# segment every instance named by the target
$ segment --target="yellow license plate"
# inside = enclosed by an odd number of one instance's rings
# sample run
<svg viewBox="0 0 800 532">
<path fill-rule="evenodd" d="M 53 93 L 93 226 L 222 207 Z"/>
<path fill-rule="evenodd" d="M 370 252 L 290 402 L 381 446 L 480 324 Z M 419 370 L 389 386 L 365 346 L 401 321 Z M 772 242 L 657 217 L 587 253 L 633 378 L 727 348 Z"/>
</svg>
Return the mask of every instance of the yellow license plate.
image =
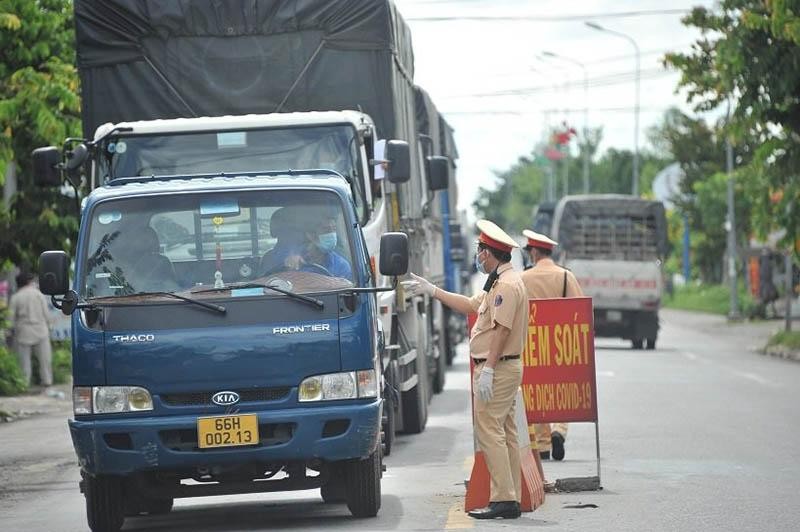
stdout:
<svg viewBox="0 0 800 532">
<path fill-rule="evenodd" d="M 244 414 L 242 415 L 234 415 L 198 418 L 197 422 L 198 434 L 198 443 L 200 448 L 212 448 L 221 447 L 254 445 L 259 443 L 258 424 L 257 414 Z"/>
</svg>

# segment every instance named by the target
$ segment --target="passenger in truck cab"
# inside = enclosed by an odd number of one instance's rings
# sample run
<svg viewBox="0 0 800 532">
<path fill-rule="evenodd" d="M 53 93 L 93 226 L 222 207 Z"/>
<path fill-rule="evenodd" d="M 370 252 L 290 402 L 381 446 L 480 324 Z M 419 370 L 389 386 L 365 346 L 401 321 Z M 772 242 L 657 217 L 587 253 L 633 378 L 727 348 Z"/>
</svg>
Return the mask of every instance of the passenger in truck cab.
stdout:
<svg viewBox="0 0 800 532">
<path fill-rule="evenodd" d="M 273 250 L 267 253 L 262 260 L 262 270 L 265 274 L 283 270 L 295 270 L 312 272 L 352 280 L 352 268 L 348 260 L 336 251 L 338 240 L 338 236 L 335 215 L 324 213 L 315 218 L 306 222 L 302 232 L 302 240 L 291 242 L 291 238 L 285 238 L 286 234 L 290 232 L 297 234 L 298 227 L 305 222 L 295 217 L 281 228 L 286 230 L 285 234 L 278 237 L 278 242 Z M 280 216 L 279 221 L 285 216 L 288 212 Z M 290 242 L 284 243 L 285 239 Z"/>
</svg>

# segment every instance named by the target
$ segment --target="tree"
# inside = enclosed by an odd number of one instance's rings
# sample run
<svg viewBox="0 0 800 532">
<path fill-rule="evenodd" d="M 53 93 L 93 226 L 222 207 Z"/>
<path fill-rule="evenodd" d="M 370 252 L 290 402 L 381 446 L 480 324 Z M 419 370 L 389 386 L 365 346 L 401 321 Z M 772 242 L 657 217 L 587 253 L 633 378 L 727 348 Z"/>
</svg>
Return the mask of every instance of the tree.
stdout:
<svg viewBox="0 0 800 532">
<path fill-rule="evenodd" d="M 691 256 L 694 270 L 699 271 L 702 281 L 717 283 L 722 280 L 722 263 L 726 248 L 727 175 L 725 171 L 725 133 L 722 125 L 709 125 L 705 120 L 688 116 L 677 109 L 669 109 L 660 124 L 649 131 L 650 140 L 662 156 L 679 164 L 684 176 L 680 184 L 680 195 L 673 200 L 679 212 L 687 216 L 692 234 L 692 251 Z M 743 186 L 752 154 L 749 141 L 743 140 L 737 148 L 736 161 L 740 178 L 736 183 L 735 206 L 736 236 L 740 246 L 746 243 L 751 231 L 750 214 L 750 202 Z M 674 241 L 675 247 L 679 248 L 678 242 Z"/>
<path fill-rule="evenodd" d="M 36 189 L 32 183 L 30 153 L 35 147 L 61 143 L 66 136 L 78 136 L 80 129 L 80 103 L 78 93 L 78 76 L 75 68 L 74 37 L 72 18 L 72 2 L 68 0 L 0 0 L 0 129 L 0 182 L 5 178 L 7 166 L 13 165 L 19 177 L 19 189 L 7 211 L 0 205 L 0 269 L 4 259 L 23 265 L 34 265 L 40 252 L 45 249 L 71 249 L 77 229 L 77 215 L 74 202 L 62 196 L 58 191 Z"/>
<path fill-rule="evenodd" d="M 753 203 L 753 225 L 762 238 L 775 229 L 784 229 L 783 245 L 792 245 L 800 230 L 800 178 L 797 174 L 800 163 L 800 16 L 787 0 L 721 0 L 718 10 L 697 7 L 683 19 L 684 24 L 700 29 L 703 36 L 694 43 L 691 54 L 667 54 L 665 61 L 681 71 L 680 86 L 688 90 L 688 100 L 694 103 L 697 110 L 711 110 L 730 103 L 732 112 L 726 130 L 737 146 L 750 138 L 756 147 L 746 172 L 739 173 L 745 192 Z"/>
</svg>

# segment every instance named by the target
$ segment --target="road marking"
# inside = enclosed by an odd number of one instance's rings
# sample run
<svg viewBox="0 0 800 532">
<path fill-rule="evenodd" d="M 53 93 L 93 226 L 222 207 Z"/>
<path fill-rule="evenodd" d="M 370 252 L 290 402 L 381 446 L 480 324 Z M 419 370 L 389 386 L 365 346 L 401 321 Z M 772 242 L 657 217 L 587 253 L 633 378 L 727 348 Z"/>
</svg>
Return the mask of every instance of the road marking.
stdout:
<svg viewBox="0 0 800 532">
<path fill-rule="evenodd" d="M 689 352 L 682 352 L 682 353 L 687 359 L 692 360 L 697 360 L 698 356 L 693 353 Z"/>
<path fill-rule="evenodd" d="M 735 375 L 747 379 L 762 385 L 772 387 L 778 387 L 779 385 L 768 380 L 754 373 L 746 372 L 735 370 L 730 371 Z"/>
<path fill-rule="evenodd" d="M 474 528 L 474 520 L 468 516 L 466 512 L 464 512 L 462 503 L 456 503 L 448 510 L 448 517 L 444 528 L 448 530 L 461 529 L 470 529 Z"/>
</svg>

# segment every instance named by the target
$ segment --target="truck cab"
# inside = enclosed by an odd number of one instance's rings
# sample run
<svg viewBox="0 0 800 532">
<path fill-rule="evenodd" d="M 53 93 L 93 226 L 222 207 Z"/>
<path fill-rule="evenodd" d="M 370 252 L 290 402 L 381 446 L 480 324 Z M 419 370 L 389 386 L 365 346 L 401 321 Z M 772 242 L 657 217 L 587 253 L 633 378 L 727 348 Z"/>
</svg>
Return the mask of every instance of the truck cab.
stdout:
<svg viewBox="0 0 800 532">
<path fill-rule="evenodd" d="M 83 479 L 90 527 L 94 530 L 119 530 L 126 516 L 169 511 L 174 498 L 249 492 L 320 488 L 324 498 L 345 500 L 354 516 L 374 516 L 380 507 L 382 388 L 382 338 L 379 324 L 374 271 L 347 178 L 333 171 L 312 170 L 293 175 L 266 172 L 110 179 L 84 200 L 72 290 L 66 286 L 68 259 L 64 252 L 45 252 L 40 262 L 43 291 L 53 296 L 72 317 L 74 365 L 73 418 L 69 424 Z M 403 234 L 386 234 L 381 243 L 381 269 L 386 276 L 403 274 L 407 268 L 407 241 Z"/>
</svg>

